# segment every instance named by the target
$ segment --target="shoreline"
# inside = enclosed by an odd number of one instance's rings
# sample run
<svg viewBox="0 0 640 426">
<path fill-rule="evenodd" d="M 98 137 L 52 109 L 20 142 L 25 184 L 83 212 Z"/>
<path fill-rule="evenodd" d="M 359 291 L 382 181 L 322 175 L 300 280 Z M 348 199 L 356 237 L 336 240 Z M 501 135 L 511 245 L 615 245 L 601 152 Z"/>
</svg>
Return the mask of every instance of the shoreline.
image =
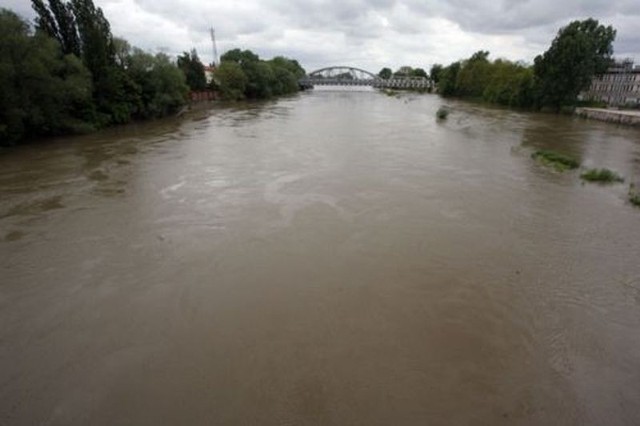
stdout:
<svg viewBox="0 0 640 426">
<path fill-rule="evenodd" d="M 592 108 L 580 107 L 575 109 L 574 114 L 582 118 L 591 119 L 616 124 L 620 124 L 637 127 L 640 127 L 640 111 L 632 110 L 612 110 L 601 108 Z"/>
</svg>

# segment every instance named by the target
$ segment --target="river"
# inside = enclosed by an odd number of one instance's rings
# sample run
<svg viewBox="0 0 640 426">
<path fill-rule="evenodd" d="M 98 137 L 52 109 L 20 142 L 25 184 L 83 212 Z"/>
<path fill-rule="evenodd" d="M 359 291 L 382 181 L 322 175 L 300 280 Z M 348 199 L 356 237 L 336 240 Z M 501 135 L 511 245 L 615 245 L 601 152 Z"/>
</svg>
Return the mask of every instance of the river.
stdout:
<svg viewBox="0 0 640 426">
<path fill-rule="evenodd" d="M 423 95 L 388 96 L 377 92 L 314 91 L 270 102 L 220 106 L 194 111 L 182 117 L 15 148 L 0 153 L 0 425 L 640 425 L 640 210 L 627 202 L 628 183 L 640 179 L 640 131 L 571 117 L 510 111 Z M 626 177 L 626 183 L 606 186 L 581 183 L 578 171 L 557 173 L 531 159 L 535 149 L 553 149 L 579 158 L 586 167 L 610 167 Z M 437 121 L 434 112 L 445 103 L 452 111 L 447 121 Z"/>
</svg>

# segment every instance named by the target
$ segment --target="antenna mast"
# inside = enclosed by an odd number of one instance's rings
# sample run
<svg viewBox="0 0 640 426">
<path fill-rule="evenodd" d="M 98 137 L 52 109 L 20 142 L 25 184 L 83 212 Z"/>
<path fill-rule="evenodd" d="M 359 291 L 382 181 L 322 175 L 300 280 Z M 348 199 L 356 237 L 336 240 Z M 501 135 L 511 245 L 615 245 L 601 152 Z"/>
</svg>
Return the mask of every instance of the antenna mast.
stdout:
<svg viewBox="0 0 640 426">
<path fill-rule="evenodd" d="M 211 27 L 210 30 L 213 52 L 213 66 L 217 66 L 218 64 L 218 57 L 216 41 L 215 36 L 215 31 L 213 27 Z"/>
</svg>

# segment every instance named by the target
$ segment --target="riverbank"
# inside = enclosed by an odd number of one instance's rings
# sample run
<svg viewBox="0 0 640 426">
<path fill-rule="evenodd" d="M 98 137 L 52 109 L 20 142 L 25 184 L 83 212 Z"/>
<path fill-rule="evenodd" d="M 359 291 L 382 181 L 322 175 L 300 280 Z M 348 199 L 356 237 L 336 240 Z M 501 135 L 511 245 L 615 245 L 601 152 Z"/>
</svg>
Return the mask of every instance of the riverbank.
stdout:
<svg viewBox="0 0 640 426">
<path fill-rule="evenodd" d="M 640 111 L 620 110 L 611 110 L 600 108 L 576 108 L 575 114 L 582 118 L 593 119 L 612 123 L 629 125 L 634 126 L 640 126 Z"/>
</svg>

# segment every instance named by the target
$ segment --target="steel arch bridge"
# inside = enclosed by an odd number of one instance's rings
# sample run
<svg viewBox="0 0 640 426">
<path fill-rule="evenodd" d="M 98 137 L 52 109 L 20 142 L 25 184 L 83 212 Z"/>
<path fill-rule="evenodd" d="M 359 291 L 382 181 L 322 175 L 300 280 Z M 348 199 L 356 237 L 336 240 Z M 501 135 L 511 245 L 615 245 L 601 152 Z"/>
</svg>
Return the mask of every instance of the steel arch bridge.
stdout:
<svg viewBox="0 0 640 426">
<path fill-rule="evenodd" d="M 310 73 L 301 79 L 299 83 L 302 88 L 309 89 L 315 86 L 367 86 L 377 88 L 400 89 L 426 89 L 430 86 L 430 82 L 427 78 L 421 77 L 400 77 L 394 76 L 388 79 L 384 79 L 368 71 L 358 68 L 347 66 L 333 66 L 319 69 Z"/>
</svg>

